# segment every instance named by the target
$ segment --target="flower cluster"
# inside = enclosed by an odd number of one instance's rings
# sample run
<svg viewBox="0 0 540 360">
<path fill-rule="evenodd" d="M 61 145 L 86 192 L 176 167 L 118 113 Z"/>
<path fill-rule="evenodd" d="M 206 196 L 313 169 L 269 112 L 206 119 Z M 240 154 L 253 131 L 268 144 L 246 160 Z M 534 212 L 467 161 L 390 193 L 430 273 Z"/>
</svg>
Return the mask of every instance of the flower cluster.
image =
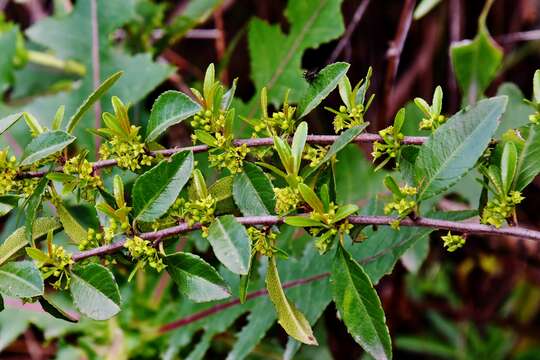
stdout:
<svg viewBox="0 0 540 360">
<path fill-rule="evenodd" d="M 145 146 L 139 134 L 140 127 L 131 125 L 128 136 L 113 136 L 109 141 L 102 144 L 99 150 L 99 152 L 101 159 L 106 159 L 113 158 L 117 160 L 119 167 L 135 171 L 142 168 L 140 166 L 151 166 L 153 157 L 146 153 Z"/>
<path fill-rule="evenodd" d="M 80 191 L 81 197 L 89 202 L 93 202 L 95 199 L 95 193 L 97 189 L 103 187 L 103 183 L 100 177 L 94 174 L 92 165 L 85 157 L 86 153 L 82 153 L 68 160 L 65 164 L 63 169 L 65 174 L 70 175 L 78 175 L 73 180 L 69 181 L 64 184 L 65 190 L 70 191 L 77 187 Z"/>
<path fill-rule="evenodd" d="M 277 214 L 282 215 L 286 214 L 292 210 L 296 209 L 297 205 L 301 202 L 301 198 L 298 190 L 290 187 L 286 187 L 282 188 L 274 188 L 275 198 L 276 196 L 276 201 L 275 210 Z"/>
<path fill-rule="evenodd" d="M 158 252 L 155 248 L 150 245 L 150 241 L 141 238 L 137 236 L 129 239 L 125 242 L 124 246 L 128 251 L 132 258 L 138 261 L 137 268 L 143 268 L 147 264 L 152 268 L 159 272 L 163 271 L 166 266 L 160 256 Z"/>
<path fill-rule="evenodd" d="M 405 186 L 399 187 L 398 191 L 392 191 L 394 200 L 385 205 L 384 209 L 384 213 L 387 215 L 395 213 L 399 218 L 390 224 L 395 229 L 399 229 L 399 225 L 400 221 L 411 213 L 415 211 L 417 204 L 414 198 L 417 193 L 416 187 L 412 187 L 407 185 L 403 185 Z"/>
<path fill-rule="evenodd" d="M 358 104 L 350 109 L 343 105 L 339 107 L 339 112 L 334 115 L 333 124 L 335 132 L 338 133 L 343 130 L 346 129 L 361 125 L 364 123 L 364 116 L 367 109 L 365 108 L 363 104 Z"/>
<path fill-rule="evenodd" d="M 439 86 L 437 86 L 434 93 L 431 107 L 426 101 L 421 98 L 415 98 L 414 102 L 416 105 L 422 112 L 424 116 L 419 125 L 421 130 L 429 130 L 433 131 L 441 125 L 446 122 L 447 118 L 443 115 L 441 115 L 443 95 L 442 88 Z"/>
<path fill-rule="evenodd" d="M 379 131 L 379 135 L 382 137 L 383 143 L 376 141 L 373 145 L 373 151 L 371 154 L 373 157 L 374 161 L 385 156 L 387 158 L 377 167 L 379 168 L 383 166 L 391 159 L 396 159 L 397 161 L 402 140 L 404 139 L 404 135 L 395 129 L 393 125 Z"/>
<path fill-rule="evenodd" d="M 210 150 L 208 158 L 211 166 L 220 169 L 227 169 L 234 174 L 242 172 L 243 161 L 249 152 L 249 149 L 246 144 L 242 144 L 241 146 L 225 145 L 219 148 L 215 148 Z"/>
<path fill-rule="evenodd" d="M 43 279 L 47 279 L 51 277 L 56 280 L 50 284 L 56 289 L 65 289 L 69 288 L 70 281 L 71 277 L 69 272 L 69 268 L 74 262 L 70 254 L 61 246 L 50 244 L 49 255 L 43 258 L 43 261 L 38 261 L 38 266 L 42 274 Z"/>
<path fill-rule="evenodd" d="M 329 146 L 325 146 L 317 145 L 315 147 L 308 145 L 306 145 L 304 149 L 303 158 L 305 160 L 310 161 L 309 166 L 312 167 L 317 167 L 321 162 L 328 152 Z"/>
<path fill-rule="evenodd" d="M 187 201 L 183 198 L 178 198 L 172 206 L 169 212 L 169 216 L 177 218 L 182 218 L 189 226 L 193 226 L 196 222 L 202 224 L 202 237 L 208 237 L 208 226 L 214 219 L 214 214 L 216 206 L 216 201 L 210 194 L 207 197 L 191 201 Z"/>
<path fill-rule="evenodd" d="M 447 250 L 448 252 L 452 252 L 460 248 L 464 245 L 466 240 L 464 236 L 460 235 L 454 235 L 449 231 L 447 235 L 440 237 L 444 241 L 443 245 Z"/>
<path fill-rule="evenodd" d="M 489 224 L 499 228 L 501 227 L 505 220 L 512 216 L 515 210 L 515 206 L 517 206 L 524 198 L 519 191 L 511 191 L 508 195 L 498 196 L 488 202 L 483 210 L 481 220 L 485 224 Z"/>
<path fill-rule="evenodd" d="M 314 227 L 310 227 L 309 230 L 310 234 L 318 237 L 315 242 L 315 246 L 321 254 L 325 253 L 328 249 L 336 235 L 343 236 L 349 233 L 353 226 L 346 220 L 336 223 L 336 214 L 339 207 L 332 202 L 328 206 L 327 212 L 323 213 L 316 211 L 311 212 L 309 218 L 319 222 L 326 226 Z"/>
<path fill-rule="evenodd" d="M 93 248 L 104 245 L 110 244 L 115 236 L 119 234 L 124 233 L 130 230 L 130 224 L 126 221 L 120 224 L 113 218 L 109 218 L 109 222 L 108 226 L 104 227 L 102 232 L 97 231 L 91 228 L 87 230 L 87 238 L 80 242 L 79 247 L 81 251 Z"/>
<path fill-rule="evenodd" d="M 270 229 L 259 229 L 255 227 L 248 227 L 247 231 L 253 245 L 252 248 L 252 252 L 257 252 L 264 256 L 271 257 L 278 251 L 273 245 L 277 238 L 277 234 L 273 233 Z"/>
<path fill-rule="evenodd" d="M 534 124 L 536 125 L 540 125 L 540 111 L 537 111 L 530 115 L 529 116 L 529 121 Z"/>
<path fill-rule="evenodd" d="M 209 132 L 220 132 L 225 126 L 225 112 L 221 111 L 216 117 L 210 109 L 204 110 L 204 109 L 199 111 L 196 115 L 194 115 L 193 119 L 190 123 L 192 128 L 195 130 L 201 130 Z M 196 140 L 196 136 L 194 134 L 192 139 Z"/>
<path fill-rule="evenodd" d="M 8 149 L 0 150 L 0 197 L 15 189 L 17 185 L 16 177 L 17 175 L 17 162 L 15 156 L 9 156 Z"/>
</svg>

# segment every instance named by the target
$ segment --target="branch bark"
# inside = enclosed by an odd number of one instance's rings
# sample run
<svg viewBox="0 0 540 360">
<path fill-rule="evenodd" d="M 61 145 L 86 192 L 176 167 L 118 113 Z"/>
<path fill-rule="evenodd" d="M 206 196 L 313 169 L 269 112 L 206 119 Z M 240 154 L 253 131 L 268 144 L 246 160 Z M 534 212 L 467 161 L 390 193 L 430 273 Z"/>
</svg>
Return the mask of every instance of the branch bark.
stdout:
<svg viewBox="0 0 540 360">
<path fill-rule="evenodd" d="M 522 227 L 511 227 L 495 228 L 491 226 L 477 223 L 465 222 L 458 222 L 421 217 L 414 219 L 407 218 L 400 221 L 400 226 L 411 227 L 424 227 L 470 234 L 485 234 L 503 236 L 511 236 L 538 241 L 540 241 L 540 232 Z M 151 240 L 155 246 L 167 238 L 191 231 L 200 229 L 202 224 L 195 224 L 191 227 L 185 223 L 181 223 L 176 226 L 156 231 L 137 234 L 140 237 L 146 240 Z M 73 254 L 73 260 L 77 262 L 93 256 L 100 256 L 112 253 L 121 250 L 125 242 L 125 238 L 117 242 L 86 251 Z M 397 218 L 390 216 L 349 216 L 348 220 L 350 224 L 371 225 L 390 225 Z M 237 217 L 236 220 L 243 225 L 276 225 L 284 223 L 284 218 L 276 216 L 250 216 L 246 217 Z"/>
</svg>

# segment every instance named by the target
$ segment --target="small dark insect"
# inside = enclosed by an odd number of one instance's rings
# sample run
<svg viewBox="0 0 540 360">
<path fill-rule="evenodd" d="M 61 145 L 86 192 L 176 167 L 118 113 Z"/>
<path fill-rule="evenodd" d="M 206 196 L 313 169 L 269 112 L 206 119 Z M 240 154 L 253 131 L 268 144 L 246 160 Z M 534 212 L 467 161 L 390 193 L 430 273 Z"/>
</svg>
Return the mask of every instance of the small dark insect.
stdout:
<svg viewBox="0 0 540 360">
<path fill-rule="evenodd" d="M 320 71 L 320 68 L 314 68 L 316 69 L 309 70 L 305 70 L 303 74 L 304 77 L 306 81 L 310 84 L 311 84 L 314 82 L 318 75 Z"/>
</svg>

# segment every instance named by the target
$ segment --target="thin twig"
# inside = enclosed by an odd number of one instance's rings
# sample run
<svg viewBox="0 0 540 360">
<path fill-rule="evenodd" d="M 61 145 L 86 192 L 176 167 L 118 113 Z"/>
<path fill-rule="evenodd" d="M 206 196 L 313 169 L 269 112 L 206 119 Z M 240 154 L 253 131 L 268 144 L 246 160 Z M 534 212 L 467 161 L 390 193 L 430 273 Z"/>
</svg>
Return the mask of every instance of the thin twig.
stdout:
<svg viewBox="0 0 540 360">
<path fill-rule="evenodd" d="M 530 30 L 532 31 L 517 32 L 501 35 L 495 38 L 498 42 L 504 45 L 507 44 L 511 44 L 516 42 L 527 41 L 533 41 L 540 40 L 540 30 Z"/>
<path fill-rule="evenodd" d="M 91 50 L 92 64 L 92 69 L 93 89 L 95 90 L 99 87 L 101 82 L 100 77 L 100 69 L 99 36 L 98 11 L 97 6 L 97 0 L 90 0 L 91 10 L 91 26 L 92 46 Z M 100 100 L 96 101 L 94 106 L 95 122 L 95 128 L 97 129 L 101 127 L 101 112 L 102 114 L 101 104 Z M 96 150 L 96 155 L 99 151 L 100 145 L 100 138 L 98 137 L 95 144 Z"/>
<path fill-rule="evenodd" d="M 192 151 L 196 153 L 208 151 L 209 147 L 206 145 L 194 145 L 196 146 L 174 148 L 150 152 L 155 156 L 170 156 L 182 151 Z M 273 138 L 250 138 L 248 139 L 237 139 L 232 142 L 236 147 L 245 144 L 249 147 L 273 146 Z M 306 143 L 324 145 L 329 145 L 334 143 L 338 137 L 337 135 L 308 135 Z M 378 134 L 364 133 L 353 139 L 352 143 L 370 143 L 383 140 Z M 112 167 L 117 165 L 115 158 L 93 162 L 93 170 L 99 170 L 103 168 Z M 417 136 L 407 136 L 402 140 L 402 144 L 411 145 L 421 145 L 426 141 L 427 137 Z M 20 175 L 22 177 L 41 177 L 47 174 L 48 170 L 39 170 L 41 171 L 27 172 Z M 62 172 L 62 167 L 58 167 L 53 170 L 57 172 Z"/>
<path fill-rule="evenodd" d="M 387 67 L 385 81 L 383 85 L 383 95 L 382 102 L 379 108 L 378 123 L 378 128 L 383 127 L 390 115 L 388 112 L 387 106 L 392 93 L 393 85 L 395 81 L 400 60 L 401 55 L 412 21 L 416 0 L 405 0 L 401 13 L 400 18 L 395 37 L 391 42 L 386 54 L 387 60 Z"/>
<path fill-rule="evenodd" d="M 420 217 L 413 220 L 409 218 L 404 219 L 400 222 L 400 226 L 409 227 L 425 227 L 471 234 L 479 234 L 502 235 L 513 236 L 531 240 L 540 241 L 540 232 L 520 227 L 511 227 L 495 228 L 491 226 L 477 223 L 451 221 Z M 179 225 L 157 231 L 138 234 L 140 238 L 154 241 L 154 245 L 165 239 L 191 231 L 200 229 L 202 224 L 194 224 L 192 227 L 185 223 L 180 223 Z M 122 239 L 112 244 L 106 245 L 90 250 L 73 254 L 73 260 L 77 262 L 90 257 L 104 255 L 112 253 L 122 249 L 126 239 Z M 348 216 L 348 223 L 362 225 L 391 225 L 397 218 L 390 216 Z M 284 223 L 284 218 L 276 216 L 248 216 L 235 218 L 240 224 L 247 225 L 276 225 Z"/>
<path fill-rule="evenodd" d="M 363 0 L 358 6 L 343 36 L 332 53 L 330 57 L 327 62 L 327 64 L 333 63 L 338 57 L 342 52 L 346 46 L 349 42 L 351 37 L 362 18 L 371 0 Z"/>
</svg>

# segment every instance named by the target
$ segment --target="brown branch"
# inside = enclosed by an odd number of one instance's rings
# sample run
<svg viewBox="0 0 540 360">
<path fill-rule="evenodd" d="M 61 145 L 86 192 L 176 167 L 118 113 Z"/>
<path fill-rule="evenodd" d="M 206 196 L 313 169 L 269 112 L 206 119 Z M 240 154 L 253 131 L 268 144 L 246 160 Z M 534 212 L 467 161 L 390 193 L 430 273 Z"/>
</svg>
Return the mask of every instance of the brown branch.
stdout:
<svg viewBox="0 0 540 360">
<path fill-rule="evenodd" d="M 470 234 L 484 234 L 513 236 L 531 240 L 540 241 L 540 231 L 536 231 L 520 227 L 511 227 L 495 228 L 491 226 L 477 223 L 465 222 L 458 222 L 428 218 L 418 217 L 414 220 L 409 218 L 404 219 L 400 222 L 400 226 L 409 227 L 424 227 Z M 167 238 L 191 231 L 200 229 L 202 224 L 195 224 L 191 227 L 185 223 L 180 223 L 179 225 L 157 231 L 138 234 L 138 236 L 144 239 L 153 241 L 155 245 Z M 90 257 L 105 255 L 118 251 L 123 248 L 125 238 L 112 244 L 99 247 L 94 249 L 73 254 L 73 260 L 77 262 Z M 363 225 L 391 225 L 397 218 L 390 216 L 348 216 L 349 223 Z M 276 216 L 248 216 L 235 218 L 240 224 L 247 225 L 276 225 L 284 223 L 284 218 Z"/>
<path fill-rule="evenodd" d="M 174 148 L 150 152 L 155 156 L 170 156 L 182 151 L 192 151 L 196 153 L 208 151 L 209 147 L 206 145 L 194 145 L 196 146 Z M 273 146 L 273 138 L 250 138 L 248 139 L 237 139 L 232 142 L 236 147 L 245 144 L 249 147 Z M 311 144 L 330 145 L 334 143 L 338 137 L 337 135 L 308 135 L 307 142 Z M 356 143 L 370 143 L 383 140 L 378 134 L 365 133 L 358 136 L 351 142 Z M 417 136 L 407 136 L 403 139 L 402 144 L 411 145 L 421 145 L 426 141 L 427 137 Z M 117 165 L 116 159 L 107 159 L 94 162 L 93 165 L 94 170 L 99 170 L 103 168 L 112 167 Z M 39 171 L 28 172 L 20 174 L 21 177 L 41 177 L 47 174 L 48 170 L 41 170 Z M 58 167 L 53 170 L 61 173 L 63 167 Z"/>
<path fill-rule="evenodd" d="M 327 62 L 327 64 L 333 63 L 343 51 L 349 42 L 351 37 L 362 18 L 368 6 L 369 6 L 370 0 L 363 0 L 358 6 L 354 14 L 352 19 L 347 28 L 343 36 L 332 53 L 330 57 Z"/>
<path fill-rule="evenodd" d="M 401 55 L 412 21 L 416 0 L 406 0 L 401 11 L 400 18 L 395 37 L 391 42 L 386 54 L 387 60 L 387 68 L 385 80 L 383 87 L 383 96 L 381 104 L 379 108 L 378 121 L 377 128 L 382 128 L 387 121 L 387 118 L 391 115 L 388 111 L 388 105 L 393 89 L 393 85 L 395 81 L 400 60 Z"/>
</svg>

